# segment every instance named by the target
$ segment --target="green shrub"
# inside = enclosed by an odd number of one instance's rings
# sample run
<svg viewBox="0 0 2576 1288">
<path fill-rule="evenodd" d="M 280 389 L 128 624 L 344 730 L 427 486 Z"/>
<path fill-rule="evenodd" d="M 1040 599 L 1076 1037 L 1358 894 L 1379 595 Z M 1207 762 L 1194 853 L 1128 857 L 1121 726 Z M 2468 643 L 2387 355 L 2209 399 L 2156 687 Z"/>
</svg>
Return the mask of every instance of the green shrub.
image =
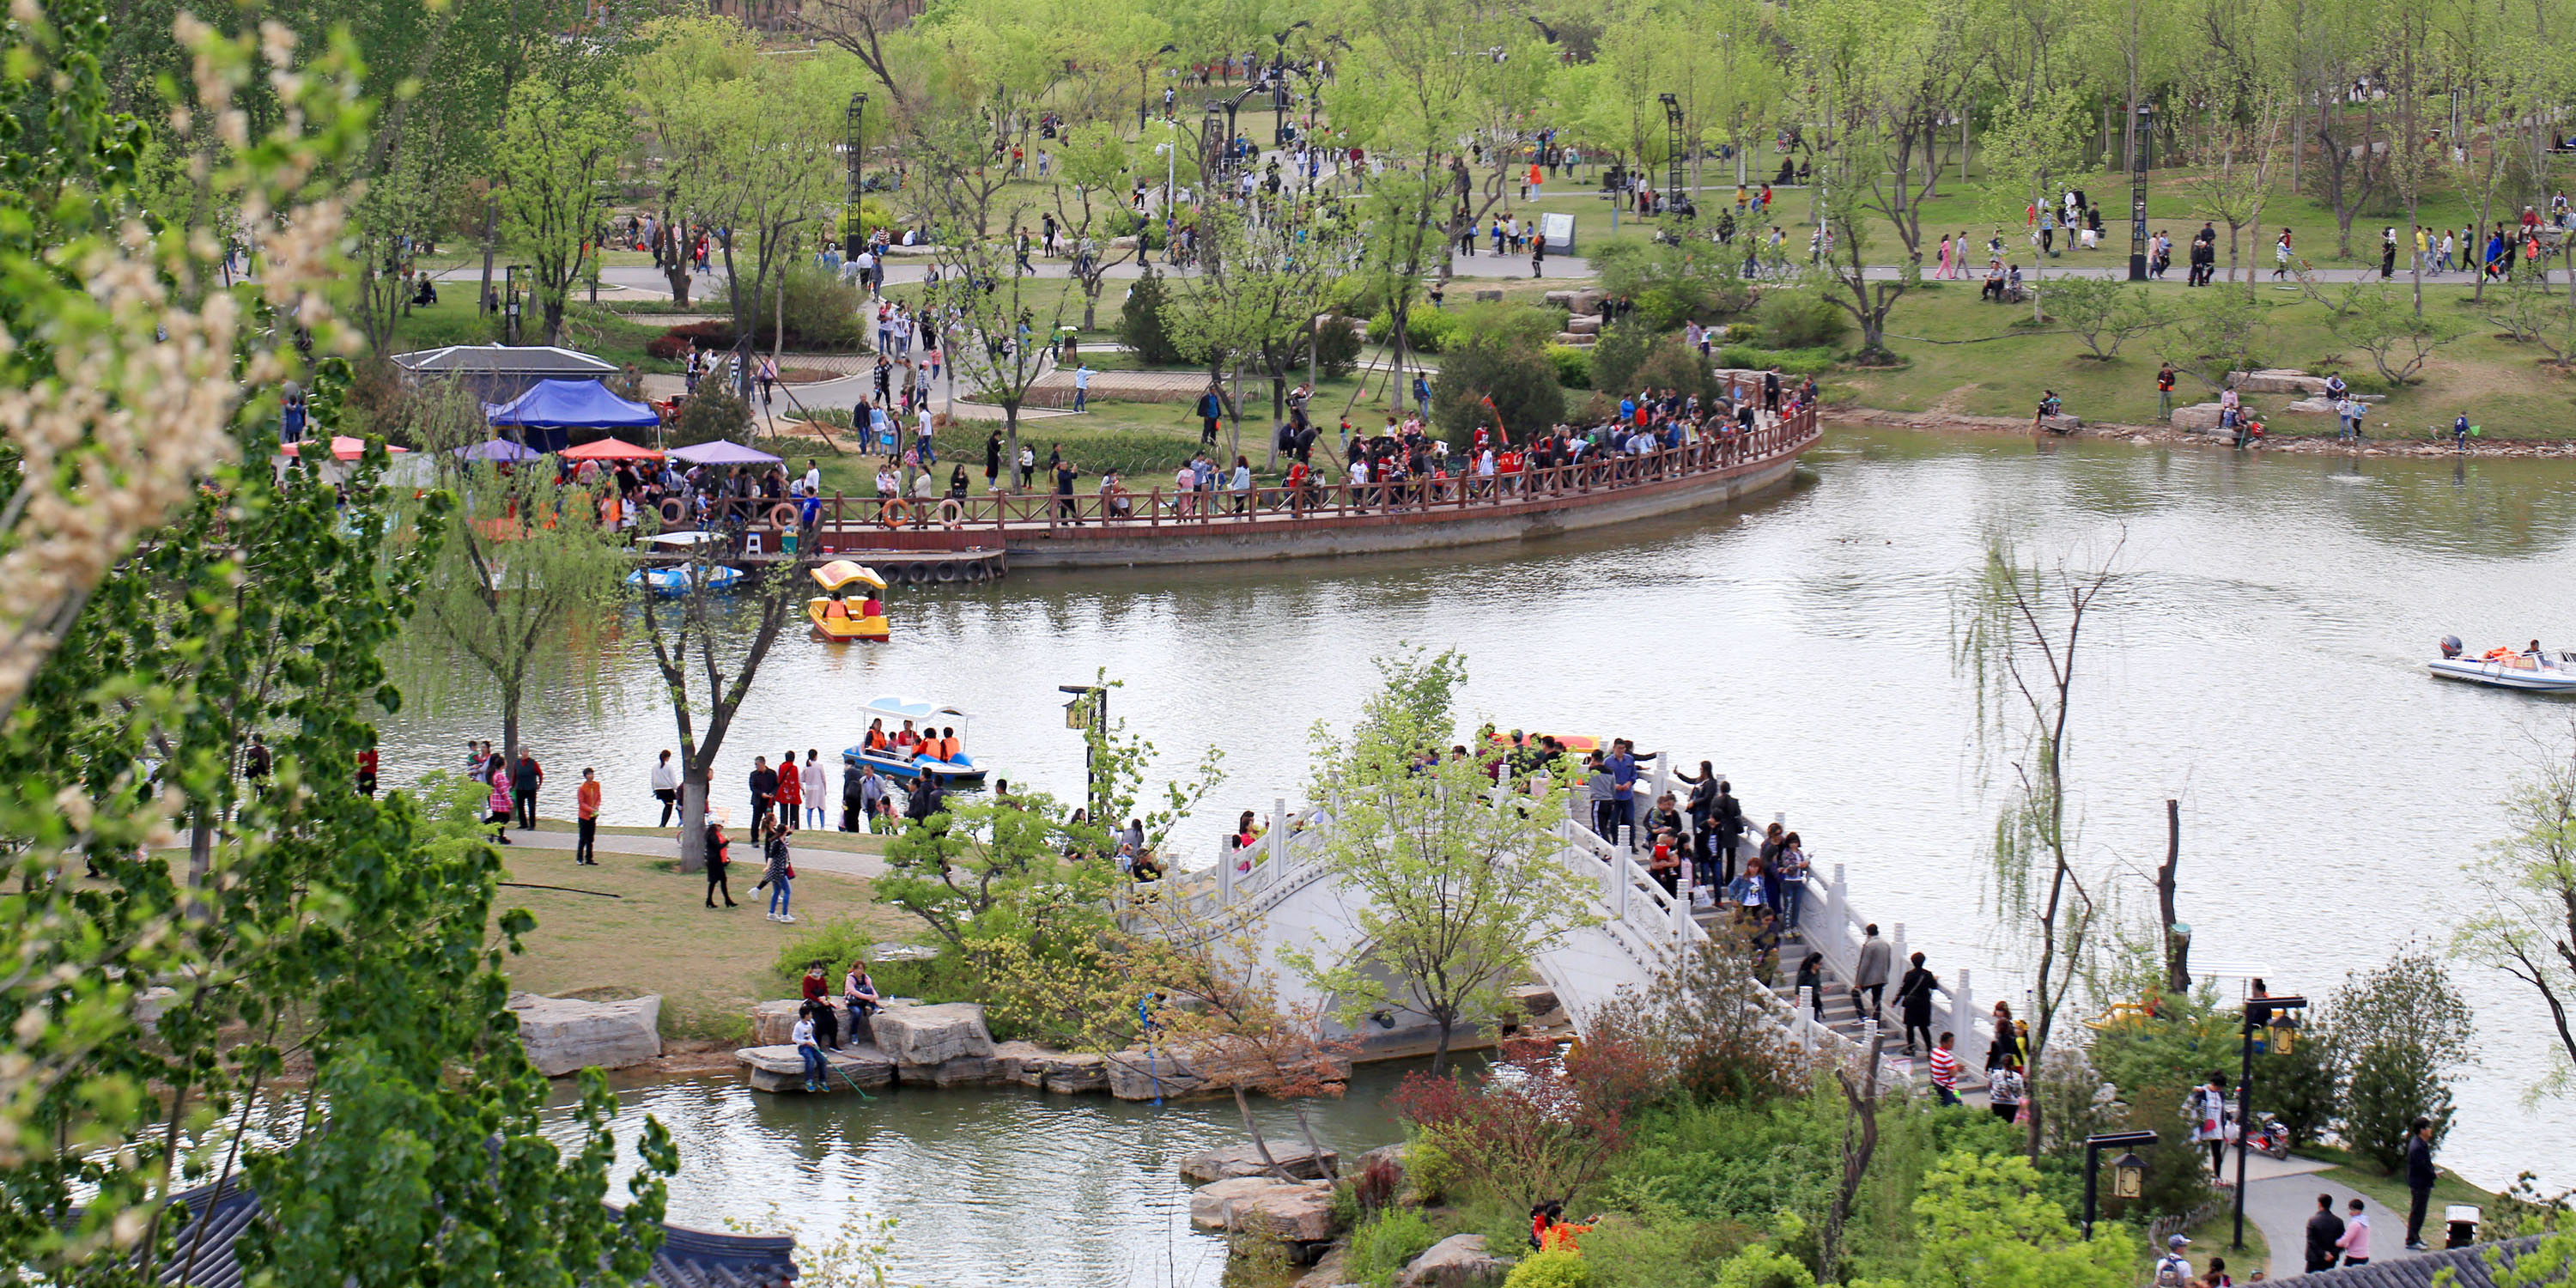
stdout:
<svg viewBox="0 0 2576 1288">
<path fill-rule="evenodd" d="M 1668 1285 L 1707 1283 L 1706 1269 L 1732 1251 L 1712 1224 L 1668 1223 L 1637 1216 L 1613 1215 L 1604 1218 L 1590 1231 L 1580 1236 L 1580 1253 L 1592 1267 L 1594 1288 L 1664 1288 Z"/>
<path fill-rule="evenodd" d="M 1766 342 L 1776 349 L 1792 349 L 1832 345 L 1839 342 L 1849 330 L 1850 320 L 1844 312 L 1816 294 L 1800 291 L 1772 291 L 1764 294 L 1756 312 Z"/>
<path fill-rule="evenodd" d="M 1514 441 L 1528 442 L 1564 417 L 1564 401 L 1554 365 L 1535 345 L 1489 337 L 1469 340 L 1445 359 L 1432 384 L 1434 422 L 1455 447 L 1471 444 L 1476 428 L 1499 418 Z"/>
<path fill-rule="evenodd" d="M 1592 388 L 1592 363 L 1590 350 L 1565 345 L 1547 344 L 1542 351 L 1554 366 L 1558 384 L 1566 389 L 1587 390 Z"/>
<path fill-rule="evenodd" d="M 1504 1280 L 1504 1288 L 1592 1288 L 1594 1281 L 1591 1266 L 1579 1252 L 1567 1248 L 1533 1253 L 1521 1259 Z"/>
<path fill-rule="evenodd" d="M 1716 1288 L 1815 1288 L 1817 1280 L 1806 1265 L 1765 1243 L 1758 1243 L 1744 1249 L 1722 1266 L 1716 1281 Z"/>
<path fill-rule="evenodd" d="M 1135 353 L 1139 361 L 1151 366 L 1169 365 L 1181 362 L 1184 356 L 1167 328 L 1168 290 L 1163 277 L 1148 262 L 1130 288 L 1121 309 L 1115 329 L 1122 343 Z"/>
<path fill-rule="evenodd" d="M 1417 301 L 1407 311 L 1407 347 L 1410 352 L 1429 354 L 1444 354 L 1457 343 L 1463 329 L 1457 317 L 1447 312 L 1429 307 L 1427 302 Z M 1393 333 L 1392 314 L 1382 311 L 1371 317 L 1367 336 L 1371 343 L 1388 344 Z"/>
<path fill-rule="evenodd" d="M 1416 1127 L 1409 1136 L 1405 1152 L 1406 1179 L 1416 1202 L 1439 1203 L 1447 1196 L 1458 1178 L 1458 1167 L 1437 1133 Z"/>
<path fill-rule="evenodd" d="M 835 993 L 838 989 L 841 977 L 851 963 L 864 957 L 879 937 L 854 917 L 842 917 L 804 926 L 784 943 L 772 964 L 772 972 L 782 985 L 794 992 L 809 963 L 823 962 Z"/>
<path fill-rule="evenodd" d="M 1498 338 L 1543 346 L 1564 329 L 1568 315 L 1565 309 L 1480 301 L 1463 306 L 1452 314 L 1465 336 L 1472 338 Z"/>
<path fill-rule="evenodd" d="M 1356 369 L 1363 347 L 1355 318 L 1338 314 L 1328 314 L 1318 324 L 1316 334 L 1316 365 L 1322 377 L 1337 378 L 1348 376 Z M 1291 360 L 1292 367 L 1303 362 L 1303 343 L 1297 346 Z"/>
<path fill-rule="evenodd" d="M 1610 394 L 1632 389 L 1635 373 L 1652 351 L 1657 337 L 1650 326 L 1634 320 L 1623 320 L 1602 328 L 1589 355 L 1590 388 Z"/>
<path fill-rule="evenodd" d="M 1826 347 L 1799 349 L 1766 349 L 1740 344 L 1729 344 L 1718 351 L 1716 366 L 1762 370 L 1777 366 L 1785 376 L 1805 376 L 1822 374 L 1832 369 L 1836 361 L 1833 351 Z"/>
<path fill-rule="evenodd" d="M 1404 1267 L 1437 1241 L 1431 1225 L 1416 1208 L 1393 1207 L 1353 1227 L 1342 1271 L 1350 1282 L 1373 1288 L 1388 1288 Z"/>
<path fill-rule="evenodd" d="M 789 265 L 784 277 L 783 318 L 786 350 L 801 352 L 854 352 L 864 350 L 869 337 L 865 293 L 857 286 L 806 261 Z M 778 301 L 772 300 L 761 308 L 754 324 L 756 346 L 771 348 L 780 323 Z"/>
<path fill-rule="evenodd" d="M 701 381 L 697 392 L 683 399 L 666 441 L 670 447 L 690 446 L 724 439 L 738 438 L 751 428 L 752 416 L 748 404 L 729 387 L 712 381 Z"/>
<path fill-rule="evenodd" d="M 1672 389 L 1699 396 L 1704 406 L 1712 403 L 1720 390 L 1711 365 L 1694 347 L 1687 345 L 1678 335 L 1663 338 L 1634 373 L 1630 387 L 1616 392 L 1624 393 L 1634 389 Z"/>
</svg>

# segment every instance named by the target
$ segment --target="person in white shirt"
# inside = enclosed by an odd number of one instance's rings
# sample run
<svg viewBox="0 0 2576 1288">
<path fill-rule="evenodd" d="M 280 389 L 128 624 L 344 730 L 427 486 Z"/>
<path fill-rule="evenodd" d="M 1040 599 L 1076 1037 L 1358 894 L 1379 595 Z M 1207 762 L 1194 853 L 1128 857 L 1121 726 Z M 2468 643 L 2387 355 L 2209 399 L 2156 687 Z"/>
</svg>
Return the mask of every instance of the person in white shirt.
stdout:
<svg viewBox="0 0 2576 1288">
<path fill-rule="evenodd" d="M 800 1006 L 799 1018 L 791 1028 L 791 1039 L 804 1065 L 805 1079 L 804 1090 L 811 1093 L 824 1091 L 828 1067 L 816 1041 L 813 1003 L 807 1002 Z"/>
<path fill-rule="evenodd" d="M 808 496 L 819 496 L 822 481 L 818 463 L 809 457 L 809 467 L 803 477 L 804 494 Z"/>
<path fill-rule="evenodd" d="M 819 760 L 817 750 L 809 748 L 801 775 L 808 828 L 821 829 L 826 825 L 827 815 L 825 805 L 827 782 L 824 769 Z"/>
<path fill-rule="evenodd" d="M 678 801 L 679 780 L 671 764 L 672 752 L 663 749 L 651 775 L 652 795 L 662 803 L 662 815 L 658 827 L 671 828 Z"/>
</svg>

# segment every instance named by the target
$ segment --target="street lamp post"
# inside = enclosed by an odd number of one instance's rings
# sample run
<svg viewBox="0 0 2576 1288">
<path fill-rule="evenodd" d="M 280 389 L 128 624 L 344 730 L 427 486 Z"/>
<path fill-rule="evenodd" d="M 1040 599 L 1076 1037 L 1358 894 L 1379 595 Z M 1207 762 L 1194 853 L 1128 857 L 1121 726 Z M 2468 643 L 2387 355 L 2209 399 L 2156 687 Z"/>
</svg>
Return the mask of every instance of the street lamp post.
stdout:
<svg viewBox="0 0 2576 1288">
<path fill-rule="evenodd" d="M 2157 1142 L 2159 1136 L 2151 1129 L 2091 1135 L 2085 1141 L 2084 1202 L 2082 1232 L 2084 1239 L 2091 1240 L 2096 1217 L 2099 1157 L 2102 1150 L 2115 1147 L 2125 1151 L 2114 1162 L 2114 1198 L 2135 1199 L 2142 1195 L 2145 1165 L 2133 1151 L 2136 1147 L 2151 1146 Z"/>
<path fill-rule="evenodd" d="M 2245 1197 L 2247 1162 L 2252 1120 L 2252 1057 L 2256 1034 L 2261 1030 L 2287 1054 L 2297 1025 L 2285 1012 L 2305 1009 L 2309 1003 L 2302 996 L 2263 996 L 2258 989 L 2258 995 L 2247 1000 L 2243 1009 L 2240 1082 L 2237 1109 L 2238 1140 L 2236 1152 L 2237 1180 L 2233 1202 L 2234 1227 L 2230 1250 L 2244 1250 Z"/>
<path fill-rule="evenodd" d="M 1067 727 L 1083 732 L 1086 746 L 1086 800 L 1094 825 L 1100 824 L 1100 814 L 1105 805 L 1105 794 L 1101 784 L 1100 750 L 1107 736 L 1108 691 L 1105 687 L 1094 685 L 1058 685 L 1059 692 L 1074 695 L 1065 707 Z"/>
<path fill-rule="evenodd" d="M 853 94 L 846 110 L 848 167 L 844 246 L 845 259 L 854 261 L 862 252 L 864 232 L 861 212 L 863 208 L 863 115 L 868 95 L 861 91 Z"/>
<path fill-rule="evenodd" d="M 2132 154 L 2132 175 L 2131 246 L 2128 281 L 2146 281 L 2148 267 L 2147 192 L 2148 152 L 2151 138 L 2152 110 L 2150 105 L 2141 103 L 2135 107 L 2136 126 Z"/>
<path fill-rule="evenodd" d="M 1663 93 L 1658 96 L 1666 116 L 1668 128 L 1668 140 L 1666 214 L 1678 218 L 1684 207 L 1683 174 L 1683 111 L 1675 94 Z"/>
</svg>

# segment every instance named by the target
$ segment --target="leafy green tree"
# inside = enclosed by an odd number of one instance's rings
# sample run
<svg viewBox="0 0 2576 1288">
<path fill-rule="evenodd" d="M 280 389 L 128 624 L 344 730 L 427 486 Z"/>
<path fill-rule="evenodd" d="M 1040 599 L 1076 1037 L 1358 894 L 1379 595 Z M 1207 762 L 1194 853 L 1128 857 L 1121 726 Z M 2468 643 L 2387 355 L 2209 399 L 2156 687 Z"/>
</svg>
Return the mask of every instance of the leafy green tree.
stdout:
<svg viewBox="0 0 2576 1288">
<path fill-rule="evenodd" d="M 2537 764 L 2516 781 L 2506 806 L 2515 831 L 2491 845 L 2488 854 L 2466 868 L 2476 895 L 2473 911 L 2452 938 L 2453 954 L 2507 975 L 2539 998 L 2549 1018 L 2555 1043 L 2548 1071 L 2533 1089 L 2536 1095 L 2563 1095 L 2576 1086 L 2576 995 L 2576 721 L 2571 721 L 2567 737 L 2548 746 Z"/>
<path fill-rule="evenodd" d="M 2037 1171 L 2026 1157 L 1958 1151 L 1946 1156 L 1925 1175 L 1914 1209 L 1920 1224 L 1920 1254 L 1910 1281 L 1918 1288 L 2124 1288 L 2135 1281 L 2140 1252 L 2137 1239 L 2120 1225 L 2097 1226 L 2092 1240 L 2084 1239 L 2067 1216 L 2064 1206 L 2041 1190 Z"/>
<path fill-rule="evenodd" d="M 1096 311 L 1111 269 L 1133 257 L 1141 257 L 1143 240 L 1141 228 L 1134 246 L 1119 250 L 1099 234 L 1099 216 L 1116 207 L 1112 198 L 1131 170 L 1129 142 L 1109 125 L 1093 125 L 1068 130 L 1063 139 L 1054 198 L 1062 236 L 1074 250 L 1070 268 L 1084 295 L 1082 326 L 1085 331 L 1096 329 Z M 1070 192 L 1074 200 L 1069 207 L 1066 198 Z"/>
<path fill-rule="evenodd" d="M 2167 320 L 2164 310 L 2147 290 L 2103 279 L 2067 276 L 2052 280 L 2044 287 L 2042 304 L 2048 315 L 2076 333 L 2094 360 L 2109 361 L 2127 339 L 2159 329 Z"/>
<path fill-rule="evenodd" d="M 1499 808 L 1478 760 L 1445 754 L 1456 735 L 1455 694 L 1465 675 L 1463 660 L 1454 650 L 1427 658 L 1419 652 L 1377 661 L 1384 686 L 1368 700 L 1355 730 L 1317 725 L 1314 799 L 1330 802 L 1334 818 L 1321 859 L 1354 905 L 1355 949 L 1335 961 L 1282 952 L 1317 990 L 1337 998 L 1345 1023 L 1382 1009 L 1417 1016 L 1438 1028 L 1431 1071 L 1442 1072 L 1458 1030 L 1496 1025 L 1513 1012 L 1505 988 L 1528 973 L 1534 953 L 1593 920 L 1588 884 L 1559 863 L 1566 773 Z"/>
<path fill-rule="evenodd" d="M 2439 959 L 2420 951 L 2400 952 L 2380 969 L 2350 978 L 2333 996 L 2331 1037 L 2345 1084 L 2345 1105 L 2337 1131 L 2349 1149 L 2393 1174 L 2404 1162 L 2406 1139 L 2415 1118 L 2430 1118 L 2436 1144 L 2447 1134 L 2452 1106 L 2451 1075 L 2472 1054 L 2473 1016 Z"/>
<path fill-rule="evenodd" d="M 1473 335 L 1446 357 L 1432 384 L 1434 422 L 1453 445 L 1471 444 L 1476 429 L 1500 423 L 1511 441 L 1528 443 L 1564 418 L 1563 389 L 1557 384 L 1555 364 L 1539 346 L 1520 338 L 1494 334 Z"/>
<path fill-rule="evenodd" d="M 1271 383 L 1273 425 L 1285 420 L 1288 384 L 1310 354 L 1318 320 L 1334 304 L 1342 279 L 1356 264 L 1356 238 L 1344 222 L 1330 213 L 1318 215 L 1311 206 L 1254 221 L 1225 206 L 1203 210 L 1199 222 L 1202 273 L 1180 282 L 1166 313 L 1167 328 L 1184 352 L 1210 368 L 1212 378 L 1222 367 L 1251 368 Z M 1239 418 L 1225 455 L 1241 452 Z M 1268 450 L 1275 465 L 1277 439 L 1272 436 Z"/>
<path fill-rule="evenodd" d="M 1150 365 L 1168 365 L 1185 360 L 1185 355 L 1171 337 L 1167 323 L 1171 294 L 1167 287 L 1167 279 L 1146 262 L 1133 283 L 1121 308 L 1118 330 L 1119 341 L 1137 354 L 1140 361 Z"/>
<path fill-rule="evenodd" d="M 479 402 L 461 387 L 429 391 L 407 403 L 404 425 L 453 504 L 451 531 L 426 576 L 416 608 L 426 636 L 469 658 L 499 701 L 503 748 L 514 757 L 521 746 L 521 712 L 532 687 L 560 697 L 597 693 L 599 673 L 595 651 L 565 647 L 564 632 L 605 616 L 617 602 L 627 566 L 619 531 L 604 524 L 600 507 L 607 488 L 581 485 L 559 486 L 551 460 L 519 465 L 470 458 L 465 454 L 490 436 Z M 414 671 L 431 672 L 444 664 L 424 657 Z"/>
<path fill-rule="evenodd" d="M 506 237 L 530 257 L 535 290 L 544 321 L 543 342 L 553 346 L 561 337 L 565 310 L 574 286 L 586 273 L 597 271 L 595 237 L 602 225 L 603 205 L 617 170 L 618 153 L 630 129 L 616 91 L 617 77 L 613 68 L 585 67 L 564 83 L 533 82 L 511 101 L 503 124 L 500 179 L 496 191 Z"/>
<path fill-rule="evenodd" d="M 318 435 L 342 428 L 348 370 L 333 357 L 307 370 L 280 319 L 291 313 L 324 355 L 348 342 L 325 289 L 341 208 L 304 187 L 356 144 L 361 110 L 346 45 L 300 58 L 288 33 L 232 40 L 182 21 L 196 75 L 178 94 L 189 108 L 169 136 L 258 229 L 264 261 L 258 295 L 215 289 L 201 201 L 141 236 L 112 235 L 166 213 L 140 205 L 117 148 L 142 128 L 107 111 L 97 90 L 104 17 L 74 2 L 47 13 L 22 5 L 8 35 L 10 119 L 45 125 L 0 141 L 0 169 L 38 183 L 0 185 L 0 201 L 45 200 L 0 222 L 10 332 L 36 341 L 13 350 L 0 389 L 11 434 L 9 562 L 43 585 L 15 591 L 14 611 L 60 597 L 9 634 L 0 758 L 0 831 L 13 840 L 0 912 L 0 1019 L 14 1039 L 0 1074 L 0 1249 L 13 1275 L 60 1283 L 202 1282 L 217 1245 L 184 1228 L 169 1196 L 191 1185 L 248 1182 L 263 1211 L 236 1246 L 245 1277 L 282 1286 L 394 1285 L 471 1278 L 559 1282 L 647 1273 L 672 1160 L 666 1135 L 650 1124 L 624 1216 L 605 1210 L 615 1104 L 596 1074 L 586 1082 L 568 1158 L 541 1129 L 548 1093 L 515 1036 L 501 964 L 531 923 L 523 912 L 493 917 L 500 869 L 461 796 L 437 784 L 380 800 L 356 791 L 357 758 L 375 742 L 368 714 L 399 702 L 378 653 L 401 624 L 442 526 L 437 506 L 397 544 L 381 449 L 347 473 L 309 458 L 274 468 L 276 401 L 264 391 L 289 375 L 309 378 Z M 233 87 L 266 78 L 291 109 L 254 136 L 231 99 Z M 61 544 L 62 523 L 79 523 L 94 551 Z M 86 388 L 57 383 L 76 360 Z"/>
</svg>

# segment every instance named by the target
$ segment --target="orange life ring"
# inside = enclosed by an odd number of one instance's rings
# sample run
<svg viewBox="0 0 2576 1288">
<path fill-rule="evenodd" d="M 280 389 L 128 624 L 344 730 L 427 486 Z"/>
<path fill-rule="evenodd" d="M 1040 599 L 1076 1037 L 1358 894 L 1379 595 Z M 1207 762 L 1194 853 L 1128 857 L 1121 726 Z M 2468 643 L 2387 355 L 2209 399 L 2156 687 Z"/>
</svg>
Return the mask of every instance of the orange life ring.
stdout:
<svg viewBox="0 0 2576 1288">
<path fill-rule="evenodd" d="M 890 530 L 900 528 L 910 515 L 910 508 L 907 502 L 900 498 L 887 498 L 881 504 L 878 519 L 881 526 Z"/>
<path fill-rule="evenodd" d="M 676 499 L 666 499 L 659 506 L 660 517 L 666 526 L 678 524 L 684 518 L 685 510 L 681 502 Z"/>
<path fill-rule="evenodd" d="M 771 526 L 783 529 L 792 529 L 800 526 L 797 506 L 783 501 L 773 507 L 769 516 Z"/>
<path fill-rule="evenodd" d="M 937 520 L 941 527 L 956 527 L 963 523 L 963 506 L 955 497 L 941 499 L 937 507 Z"/>
</svg>

